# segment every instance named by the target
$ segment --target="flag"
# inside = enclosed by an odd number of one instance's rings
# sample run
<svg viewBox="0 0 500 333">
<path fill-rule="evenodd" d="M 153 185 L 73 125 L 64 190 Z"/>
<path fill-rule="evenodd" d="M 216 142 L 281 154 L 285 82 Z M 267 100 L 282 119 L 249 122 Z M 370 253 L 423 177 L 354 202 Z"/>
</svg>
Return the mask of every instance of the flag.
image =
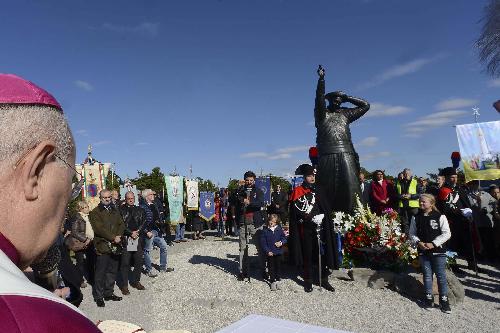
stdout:
<svg viewBox="0 0 500 333">
<path fill-rule="evenodd" d="M 186 181 L 187 201 L 187 209 L 190 210 L 198 210 L 199 196 L 198 182 L 194 180 L 188 180 Z"/>
<path fill-rule="evenodd" d="M 165 182 L 167 190 L 167 195 L 169 204 L 170 216 L 170 222 L 173 224 L 182 223 L 183 203 L 183 176 L 172 176 L 168 175 L 170 176 L 165 176 Z"/>
<path fill-rule="evenodd" d="M 271 202 L 271 182 L 270 177 L 257 177 L 256 181 L 255 179 L 255 187 L 261 189 L 264 194 L 264 200 L 268 206 Z"/>
<path fill-rule="evenodd" d="M 210 192 L 201 192 L 199 193 L 200 199 L 200 217 L 207 221 L 210 221 L 215 215 L 214 193 Z"/>
<path fill-rule="evenodd" d="M 460 125 L 456 126 L 457 135 L 463 166 L 466 182 L 473 180 L 494 180 L 500 178 L 500 121 L 494 121 L 492 122 L 476 123 Z"/>
</svg>

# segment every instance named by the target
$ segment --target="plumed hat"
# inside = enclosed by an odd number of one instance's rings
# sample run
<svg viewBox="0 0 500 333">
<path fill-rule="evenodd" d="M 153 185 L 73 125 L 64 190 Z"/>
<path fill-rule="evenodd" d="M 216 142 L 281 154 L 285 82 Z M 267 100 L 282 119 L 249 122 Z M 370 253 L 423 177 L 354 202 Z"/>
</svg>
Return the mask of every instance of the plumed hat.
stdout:
<svg viewBox="0 0 500 333">
<path fill-rule="evenodd" d="M 440 175 L 447 177 L 451 176 L 452 175 L 457 175 L 456 169 L 452 167 L 447 167 L 443 169 L 442 169 L 440 173 Z"/>
<path fill-rule="evenodd" d="M 307 164 L 301 164 L 295 171 L 295 175 L 301 175 L 305 176 L 314 175 L 316 174 L 316 171 L 311 165 Z"/>
<path fill-rule="evenodd" d="M 45 105 L 54 107 L 62 111 L 62 107 L 52 95 L 43 89 L 31 82 L 12 74 L 0 74 L 0 104 L 26 104 Z"/>
</svg>

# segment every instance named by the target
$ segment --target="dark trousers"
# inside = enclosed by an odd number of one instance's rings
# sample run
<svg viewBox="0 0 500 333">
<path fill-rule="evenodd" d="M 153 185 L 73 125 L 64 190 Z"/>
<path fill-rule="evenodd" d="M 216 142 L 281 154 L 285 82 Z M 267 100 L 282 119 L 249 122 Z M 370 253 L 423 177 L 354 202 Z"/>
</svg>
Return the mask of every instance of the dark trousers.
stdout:
<svg viewBox="0 0 500 333">
<path fill-rule="evenodd" d="M 484 259 L 493 260 L 495 257 L 494 231 L 494 230 L 495 229 L 486 227 L 487 228 L 478 228 L 478 230 L 480 237 L 482 245 L 482 250 L 481 254 Z"/>
<path fill-rule="evenodd" d="M 128 287 L 129 280 L 132 285 L 140 282 L 141 273 L 143 262 L 143 250 L 140 241 L 136 251 L 131 252 L 127 251 L 123 252 L 120 259 L 120 267 L 116 281 L 119 288 Z M 130 270 L 131 266 L 131 260 L 133 263 L 133 271 Z"/>
<path fill-rule="evenodd" d="M 407 235 L 409 234 L 409 229 L 412 217 L 414 217 L 418 212 L 418 208 L 406 207 L 400 207 L 399 210 L 400 217 L 401 223 L 401 231 Z"/>
<path fill-rule="evenodd" d="M 94 300 L 98 300 L 112 295 L 114 290 L 114 286 L 119 266 L 119 262 L 120 256 L 111 254 L 104 254 L 100 255 L 97 255 L 96 261 L 95 276 L 95 280 L 93 285 L 92 292 Z"/>
<path fill-rule="evenodd" d="M 274 255 L 272 256 L 267 256 L 267 265 L 269 273 L 270 278 L 270 282 L 280 281 L 281 279 L 281 266 L 282 256 L 280 255 Z"/>
<path fill-rule="evenodd" d="M 301 246 L 303 261 L 303 278 L 305 282 L 307 280 L 312 281 L 313 277 L 313 263 L 319 256 L 317 243 L 318 243 L 316 230 L 310 226 L 306 227 L 302 224 L 300 226 L 301 242 Z M 329 275 L 329 271 L 326 264 L 326 259 L 322 254 L 321 259 L 322 279 L 326 279 Z"/>
<path fill-rule="evenodd" d="M 76 252 L 75 253 L 76 265 L 84 278 L 88 283 L 92 285 L 94 281 L 95 267 L 95 262 L 96 256 L 94 247 L 91 242 L 86 249 Z"/>
</svg>

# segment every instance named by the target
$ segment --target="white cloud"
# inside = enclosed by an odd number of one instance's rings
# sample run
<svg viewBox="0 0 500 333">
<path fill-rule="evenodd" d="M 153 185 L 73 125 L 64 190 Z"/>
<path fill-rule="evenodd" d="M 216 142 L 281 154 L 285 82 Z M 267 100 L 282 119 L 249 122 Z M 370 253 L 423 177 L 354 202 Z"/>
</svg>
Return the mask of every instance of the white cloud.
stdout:
<svg viewBox="0 0 500 333">
<path fill-rule="evenodd" d="M 492 80 L 488 83 L 489 88 L 490 87 L 500 87 L 500 78 Z"/>
<path fill-rule="evenodd" d="M 77 87 L 86 91 L 92 91 L 94 88 L 90 83 L 82 80 L 77 80 L 73 82 Z"/>
<path fill-rule="evenodd" d="M 150 144 L 147 142 L 138 142 L 133 144 L 135 145 L 133 146 L 145 146 Z"/>
<path fill-rule="evenodd" d="M 378 143 L 379 139 L 378 137 L 373 137 L 367 137 L 362 140 L 356 144 L 361 147 L 361 146 L 370 147 L 375 145 Z"/>
<path fill-rule="evenodd" d="M 288 159 L 292 157 L 291 154 L 287 153 L 282 153 L 280 154 L 274 154 L 270 156 L 267 157 L 267 159 L 272 160 L 284 159 Z"/>
<path fill-rule="evenodd" d="M 402 106 L 396 106 L 388 105 L 380 103 L 374 103 L 370 105 L 370 110 L 366 113 L 365 117 L 377 117 L 394 116 L 408 113 L 412 111 L 412 109 L 408 107 Z"/>
<path fill-rule="evenodd" d="M 107 145 L 111 143 L 111 141 L 107 140 L 101 140 L 103 141 L 98 141 L 94 143 L 92 143 L 92 146 L 98 146 Z"/>
<path fill-rule="evenodd" d="M 391 155 L 391 153 L 387 151 L 382 151 L 380 152 L 369 153 L 363 154 L 359 154 L 360 156 L 360 161 L 366 161 L 375 159 L 383 157 L 387 157 Z"/>
<path fill-rule="evenodd" d="M 306 145 L 297 146 L 287 147 L 277 149 L 273 152 L 268 153 L 260 151 L 261 152 L 252 152 L 241 154 L 240 157 L 245 159 L 252 158 L 257 158 L 271 160 L 288 159 L 292 157 L 292 153 L 302 152 L 306 155 L 310 147 Z"/>
<path fill-rule="evenodd" d="M 469 107 L 476 105 L 479 101 L 474 99 L 456 98 L 452 98 L 450 99 L 444 100 L 435 105 L 435 109 L 439 111 L 444 110 L 457 109 Z"/>
<path fill-rule="evenodd" d="M 360 85 L 357 89 L 365 89 L 377 86 L 382 84 L 389 80 L 410 74 L 417 72 L 425 66 L 439 60 L 445 56 L 442 54 L 438 54 L 433 57 L 427 58 L 420 58 L 401 64 L 396 65 L 387 69 L 372 79 Z"/>
<path fill-rule="evenodd" d="M 419 118 L 415 121 L 408 123 L 404 125 L 405 137 L 412 137 L 410 138 L 420 137 L 422 133 L 429 130 L 447 125 L 451 125 L 459 118 L 467 114 L 467 111 L 457 110 L 448 110 L 446 111 L 436 112 Z"/>
<path fill-rule="evenodd" d="M 78 129 L 80 130 L 76 130 L 75 133 L 75 134 L 83 136 L 88 136 L 88 131 L 85 129 Z"/>
<path fill-rule="evenodd" d="M 160 23 L 144 22 L 134 26 L 128 26 L 118 25 L 110 23 L 104 23 L 102 26 L 103 29 L 119 33 L 135 33 L 149 35 L 150 37 L 154 37 L 158 35 Z"/>
<path fill-rule="evenodd" d="M 264 158 L 268 157 L 268 154 L 264 152 L 251 152 L 247 153 L 240 155 L 241 158 Z"/>
<path fill-rule="evenodd" d="M 303 145 L 302 146 L 298 146 L 281 148 L 277 149 L 276 152 L 281 154 L 282 153 L 289 153 L 300 152 L 300 151 L 304 152 L 308 152 L 310 147 L 311 146 Z"/>
</svg>

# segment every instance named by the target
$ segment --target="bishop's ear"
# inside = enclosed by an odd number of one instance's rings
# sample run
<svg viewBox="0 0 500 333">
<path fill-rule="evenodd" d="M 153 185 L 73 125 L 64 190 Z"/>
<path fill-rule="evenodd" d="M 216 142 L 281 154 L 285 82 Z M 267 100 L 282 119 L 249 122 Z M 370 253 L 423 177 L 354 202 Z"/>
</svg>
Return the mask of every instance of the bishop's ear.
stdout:
<svg viewBox="0 0 500 333">
<path fill-rule="evenodd" d="M 50 162 L 54 162 L 55 156 L 54 157 L 55 145 L 53 141 L 47 140 L 43 141 L 33 148 L 20 160 L 16 169 L 19 169 L 18 177 L 20 176 L 18 183 L 24 194 L 26 200 L 30 201 L 38 199 L 40 192 L 40 182 Z"/>
</svg>

